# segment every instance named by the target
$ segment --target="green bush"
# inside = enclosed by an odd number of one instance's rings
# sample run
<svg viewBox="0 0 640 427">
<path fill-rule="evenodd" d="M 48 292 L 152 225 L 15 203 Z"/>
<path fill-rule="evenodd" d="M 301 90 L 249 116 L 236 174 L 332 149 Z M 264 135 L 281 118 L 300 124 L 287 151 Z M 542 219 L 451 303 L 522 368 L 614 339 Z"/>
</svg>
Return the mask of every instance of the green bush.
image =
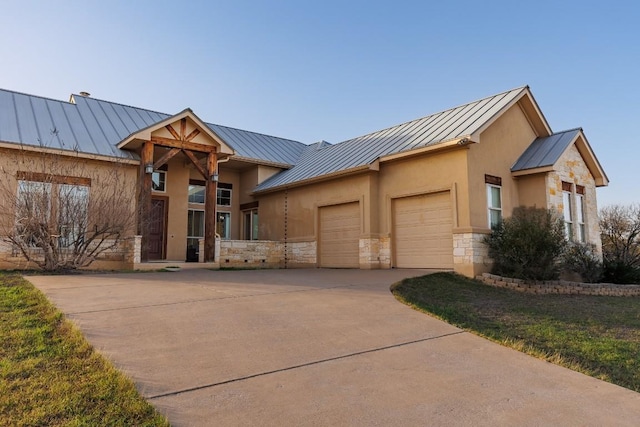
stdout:
<svg viewBox="0 0 640 427">
<path fill-rule="evenodd" d="M 563 256 L 563 266 L 566 271 L 577 273 L 581 277 L 583 281 L 590 283 L 595 283 L 599 282 L 603 274 L 603 265 L 596 251 L 595 245 L 588 243 L 580 243 L 577 242 L 569 244 Z"/>
<path fill-rule="evenodd" d="M 528 280 L 550 280 L 559 278 L 559 258 L 567 245 L 564 232 L 564 221 L 555 212 L 544 209 L 528 207 L 515 208 L 511 217 L 503 220 L 492 232 L 485 241 L 488 246 L 490 256 L 494 261 L 492 273 L 503 276 Z"/>
</svg>

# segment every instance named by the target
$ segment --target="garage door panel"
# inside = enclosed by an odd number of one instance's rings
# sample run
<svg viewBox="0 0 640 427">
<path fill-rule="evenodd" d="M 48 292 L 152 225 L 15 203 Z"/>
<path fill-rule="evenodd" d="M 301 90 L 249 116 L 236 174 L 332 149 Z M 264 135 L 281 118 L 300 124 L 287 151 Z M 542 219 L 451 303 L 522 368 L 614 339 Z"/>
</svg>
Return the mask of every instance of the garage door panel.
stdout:
<svg viewBox="0 0 640 427">
<path fill-rule="evenodd" d="M 443 192 L 396 199 L 393 202 L 393 226 L 395 266 L 401 268 L 453 268 L 452 210 L 449 192 Z"/>
<path fill-rule="evenodd" d="M 332 268 L 359 268 L 359 251 L 360 221 L 359 204 L 355 202 L 353 203 L 322 207 L 319 210 L 320 230 L 319 237 L 320 243 L 319 248 L 320 266 Z"/>
</svg>

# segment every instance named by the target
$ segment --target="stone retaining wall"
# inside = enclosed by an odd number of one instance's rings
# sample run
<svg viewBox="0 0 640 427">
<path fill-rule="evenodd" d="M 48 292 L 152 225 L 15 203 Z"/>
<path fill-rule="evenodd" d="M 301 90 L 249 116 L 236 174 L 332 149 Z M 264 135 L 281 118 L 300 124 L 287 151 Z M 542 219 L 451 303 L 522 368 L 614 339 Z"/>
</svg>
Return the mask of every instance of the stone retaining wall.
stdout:
<svg viewBox="0 0 640 427">
<path fill-rule="evenodd" d="M 613 296 L 640 296 L 640 285 L 597 284 L 574 282 L 560 280 L 548 281 L 530 282 L 518 279 L 507 278 L 487 273 L 480 275 L 477 279 L 490 286 L 512 289 L 523 292 L 538 294 L 565 294 L 588 295 Z"/>
</svg>

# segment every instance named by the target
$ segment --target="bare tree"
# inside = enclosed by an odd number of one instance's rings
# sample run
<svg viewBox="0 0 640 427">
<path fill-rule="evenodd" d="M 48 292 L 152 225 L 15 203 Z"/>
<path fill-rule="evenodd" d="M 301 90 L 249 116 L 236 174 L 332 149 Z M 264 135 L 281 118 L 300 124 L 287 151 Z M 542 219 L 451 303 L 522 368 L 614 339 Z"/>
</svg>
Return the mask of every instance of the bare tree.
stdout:
<svg viewBox="0 0 640 427">
<path fill-rule="evenodd" d="M 640 205 L 614 205 L 603 208 L 600 212 L 600 224 L 605 272 L 612 281 L 621 282 L 637 281 L 640 277 Z"/>
<path fill-rule="evenodd" d="M 2 170 L 4 177 L 0 183 L 0 207 L 2 239 L 9 244 L 14 251 L 44 270 L 51 271 L 71 270 L 88 266 L 98 258 L 120 250 L 126 238 L 134 234 L 136 225 L 135 168 L 120 161 L 100 161 L 82 158 L 77 151 L 64 153 L 47 150 L 44 146 L 38 151 L 25 147 L 3 153 L 4 163 Z"/>
</svg>

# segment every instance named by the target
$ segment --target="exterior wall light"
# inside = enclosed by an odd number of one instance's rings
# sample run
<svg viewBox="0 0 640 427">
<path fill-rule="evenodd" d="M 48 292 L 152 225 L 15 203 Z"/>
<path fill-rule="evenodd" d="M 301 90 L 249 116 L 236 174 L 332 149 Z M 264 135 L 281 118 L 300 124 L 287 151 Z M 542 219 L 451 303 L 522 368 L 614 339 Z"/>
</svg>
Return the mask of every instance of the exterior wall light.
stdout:
<svg viewBox="0 0 640 427">
<path fill-rule="evenodd" d="M 219 179 L 219 176 L 217 172 L 213 172 L 215 173 L 211 174 L 210 178 L 212 182 L 216 182 L 217 183 Z"/>
<path fill-rule="evenodd" d="M 152 174 L 154 171 L 154 167 L 152 163 L 147 163 L 149 164 L 145 164 L 145 173 L 148 174 Z"/>
</svg>

